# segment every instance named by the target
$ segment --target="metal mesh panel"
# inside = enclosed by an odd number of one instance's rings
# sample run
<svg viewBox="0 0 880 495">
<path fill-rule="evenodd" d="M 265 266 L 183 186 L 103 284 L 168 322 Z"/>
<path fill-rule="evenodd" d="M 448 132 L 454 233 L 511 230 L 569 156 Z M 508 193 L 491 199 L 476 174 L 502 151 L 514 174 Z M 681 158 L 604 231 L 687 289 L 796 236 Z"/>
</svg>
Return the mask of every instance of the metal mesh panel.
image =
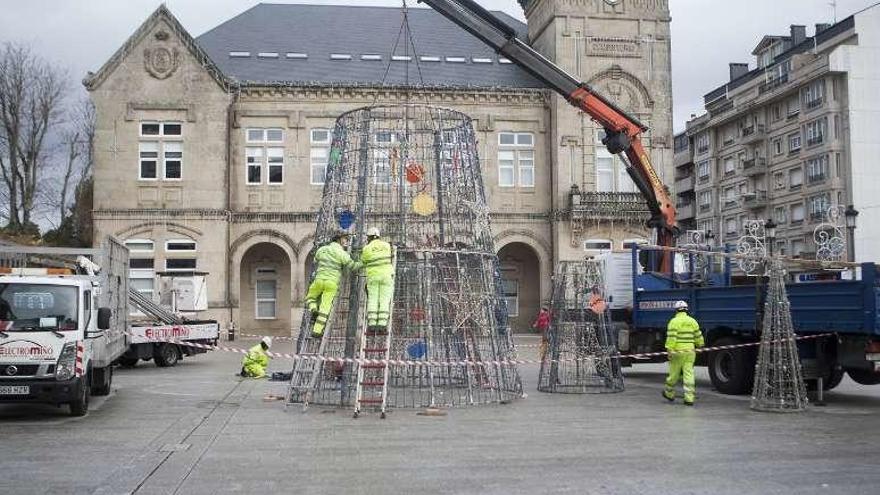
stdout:
<svg viewBox="0 0 880 495">
<path fill-rule="evenodd" d="M 392 310 L 392 330 L 389 359 L 409 361 L 389 365 L 388 407 L 459 406 L 507 401 L 522 395 L 522 388 L 516 365 L 505 361 L 515 357 L 501 290 L 500 272 L 493 245 L 474 132 L 470 118 L 457 112 L 433 106 L 366 107 L 340 116 L 335 125 L 315 245 L 325 244 L 340 228 L 353 234 L 352 252 L 357 254 L 365 241 L 364 234 L 371 226 L 380 228 L 382 236 L 397 247 L 397 265 Z M 363 328 L 364 298 L 362 276 L 354 276 L 340 289 L 335 313 L 328 328 L 323 357 L 356 358 Z M 326 362 L 322 368 L 311 403 L 353 406 L 358 365 Z M 300 330 L 300 345 L 307 345 L 310 325 L 305 317 Z"/>
<path fill-rule="evenodd" d="M 538 389 L 545 392 L 568 393 L 594 393 L 619 392 L 625 390 L 619 355 L 607 316 L 600 288 L 605 286 L 600 263 L 592 261 L 576 262 L 559 262 L 554 278 L 550 326 L 546 332 L 541 349 L 541 363 Z"/>
<path fill-rule="evenodd" d="M 797 412 L 806 409 L 807 398 L 791 315 L 791 310 L 785 287 L 785 272 L 779 260 L 765 261 L 769 266 L 769 285 L 765 304 L 763 325 L 751 405 L 754 410 L 777 412 Z"/>
</svg>

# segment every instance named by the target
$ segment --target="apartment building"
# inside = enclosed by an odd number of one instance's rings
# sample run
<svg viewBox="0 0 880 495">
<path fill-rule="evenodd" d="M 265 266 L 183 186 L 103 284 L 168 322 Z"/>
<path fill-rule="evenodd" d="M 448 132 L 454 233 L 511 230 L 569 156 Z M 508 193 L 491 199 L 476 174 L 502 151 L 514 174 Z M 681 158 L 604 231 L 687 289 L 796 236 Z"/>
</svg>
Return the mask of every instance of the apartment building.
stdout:
<svg viewBox="0 0 880 495">
<path fill-rule="evenodd" d="M 880 6 L 874 5 L 833 25 L 817 24 L 813 36 L 807 36 L 807 27 L 792 25 L 787 36 L 765 35 L 753 50 L 755 69 L 744 63 L 729 64 L 729 81 L 704 95 L 705 113 L 688 121 L 686 131 L 676 136 L 674 149 L 675 185 L 680 218 L 684 227 L 713 233 L 716 243 L 735 243 L 743 233 L 745 221 L 773 219 L 778 226 L 774 252 L 811 258 L 816 252 L 814 232 L 832 205 L 853 205 L 860 213 L 855 234 L 855 255 L 858 260 L 875 260 L 875 245 L 880 239 L 880 214 L 877 210 L 876 190 L 880 184 L 880 170 L 875 166 L 880 148 L 880 70 Z"/>
</svg>

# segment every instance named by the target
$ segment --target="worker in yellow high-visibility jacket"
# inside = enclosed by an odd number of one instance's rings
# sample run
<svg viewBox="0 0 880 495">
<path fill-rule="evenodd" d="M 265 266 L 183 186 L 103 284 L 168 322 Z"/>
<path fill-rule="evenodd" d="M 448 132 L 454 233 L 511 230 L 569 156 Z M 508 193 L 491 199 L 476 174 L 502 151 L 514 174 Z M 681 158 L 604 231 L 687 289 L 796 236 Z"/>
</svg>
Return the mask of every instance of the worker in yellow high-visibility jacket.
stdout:
<svg viewBox="0 0 880 495">
<path fill-rule="evenodd" d="M 241 376 L 255 378 L 264 378 L 266 375 L 266 371 L 269 361 L 269 357 L 266 351 L 271 347 L 272 341 L 271 337 L 266 336 L 262 338 L 260 343 L 250 348 L 242 360 Z"/>
<path fill-rule="evenodd" d="M 317 266 L 314 280 L 309 287 L 306 297 L 306 305 L 312 315 L 313 328 L 311 336 L 315 338 L 322 338 L 334 299 L 337 293 L 343 270 L 357 271 L 361 264 L 354 261 L 346 250 L 349 242 L 349 235 L 343 231 L 335 234 L 331 242 L 319 248 L 314 255 L 314 262 Z"/>
<path fill-rule="evenodd" d="M 367 317 L 368 329 L 375 332 L 387 328 L 390 312 L 390 308 L 394 287 L 393 247 L 387 242 L 381 239 L 379 228 L 373 227 L 367 230 L 368 243 L 362 250 L 360 260 L 366 272 L 367 300 Z"/>
<path fill-rule="evenodd" d="M 684 301 L 675 302 L 676 315 L 668 323 L 665 347 L 669 355 L 669 370 L 662 396 L 671 402 L 675 400 L 674 390 L 680 379 L 683 383 L 685 405 L 693 406 L 695 399 L 695 386 L 694 365 L 696 356 L 695 349 L 704 346 L 704 340 L 697 321 L 688 314 L 688 304 Z"/>
</svg>

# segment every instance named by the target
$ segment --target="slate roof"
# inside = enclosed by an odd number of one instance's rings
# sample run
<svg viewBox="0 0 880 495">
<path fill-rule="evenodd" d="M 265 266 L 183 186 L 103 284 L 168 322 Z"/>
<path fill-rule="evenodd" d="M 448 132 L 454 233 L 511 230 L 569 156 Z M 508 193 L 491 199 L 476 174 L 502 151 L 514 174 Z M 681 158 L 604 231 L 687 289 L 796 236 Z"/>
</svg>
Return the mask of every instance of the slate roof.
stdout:
<svg viewBox="0 0 880 495">
<path fill-rule="evenodd" d="M 418 56 L 440 57 L 441 62 L 419 61 L 421 80 L 416 61 L 390 61 L 391 67 L 386 77 L 390 56 L 402 24 L 402 14 L 399 8 L 379 7 L 279 4 L 259 4 L 200 36 L 195 40 L 225 75 L 240 82 L 264 84 L 371 85 L 402 85 L 407 82 L 405 67 L 409 66 L 409 84 L 416 86 L 475 87 L 542 88 L 542 84 L 514 64 L 499 62 L 499 56 L 479 40 L 431 9 L 411 7 L 409 11 L 410 27 Z M 501 12 L 494 12 L 526 39 L 527 28 L 525 24 Z M 394 55 L 403 56 L 406 50 L 402 36 Z M 350 55 L 350 60 L 331 59 L 331 54 Z M 363 55 L 381 55 L 381 60 L 362 60 Z M 447 57 L 464 57 L 465 63 L 447 61 Z M 292 58 L 288 54 L 307 54 L 309 58 Z M 474 63 L 475 59 L 491 59 L 491 63 Z M 232 57 L 230 52 L 241 52 Z"/>
</svg>

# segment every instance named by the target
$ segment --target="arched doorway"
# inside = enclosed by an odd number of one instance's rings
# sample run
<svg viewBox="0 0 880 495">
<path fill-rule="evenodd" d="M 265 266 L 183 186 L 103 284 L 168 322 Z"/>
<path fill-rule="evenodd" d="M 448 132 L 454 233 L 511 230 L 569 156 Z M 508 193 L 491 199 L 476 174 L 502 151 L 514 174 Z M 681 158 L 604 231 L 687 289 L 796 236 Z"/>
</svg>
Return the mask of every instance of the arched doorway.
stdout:
<svg viewBox="0 0 880 495">
<path fill-rule="evenodd" d="M 538 311 L 541 303 L 540 298 L 540 264 L 537 252 L 530 245 L 520 242 L 512 242 L 502 247 L 498 253 L 501 270 L 503 296 L 507 301 L 511 328 L 516 332 L 529 332 L 531 321 Z"/>
<path fill-rule="evenodd" d="M 263 335 L 290 335 L 291 327 L 292 290 L 291 283 L 291 261 L 283 248 L 268 242 L 261 242 L 249 247 L 242 257 L 240 265 L 240 288 L 239 292 L 240 322 L 242 332 Z"/>
</svg>

